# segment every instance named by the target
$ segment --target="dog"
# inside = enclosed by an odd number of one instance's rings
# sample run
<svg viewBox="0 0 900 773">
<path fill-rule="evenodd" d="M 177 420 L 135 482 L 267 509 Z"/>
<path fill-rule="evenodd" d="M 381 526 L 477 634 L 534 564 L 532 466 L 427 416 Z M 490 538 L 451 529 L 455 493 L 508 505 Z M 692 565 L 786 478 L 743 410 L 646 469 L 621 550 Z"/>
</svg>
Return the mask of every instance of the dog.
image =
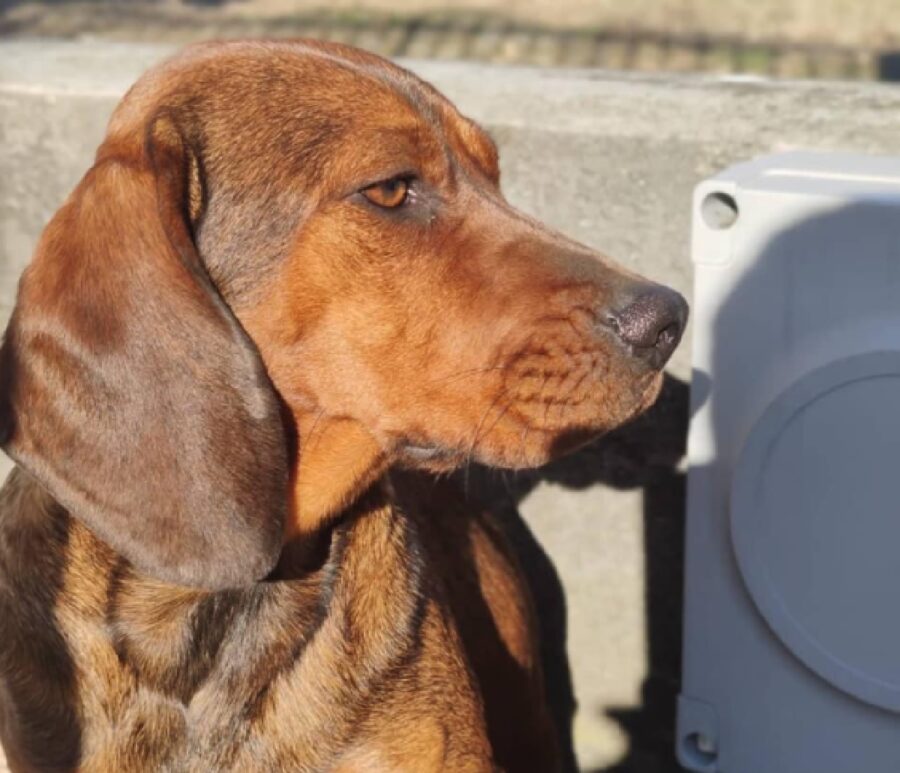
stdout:
<svg viewBox="0 0 900 773">
<path fill-rule="evenodd" d="M 545 705 L 534 612 L 517 561 L 491 515 L 472 506 L 446 474 L 472 461 L 503 468 L 536 467 L 620 425 L 652 404 L 687 317 L 684 299 L 512 209 L 500 192 L 497 148 L 486 133 L 423 80 L 386 60 L 350 47 L 313 41 L 241 41 L 196 45 L 142 75 L 116 109 L 92 167 L 46 228 L 22 280 L 0 354 L 0 429 L 3 447 L 17 464 L 0 493 L 0 733 L 12 771 L 554 771 L 560 766 L 557 736 Z"/>
</svg>

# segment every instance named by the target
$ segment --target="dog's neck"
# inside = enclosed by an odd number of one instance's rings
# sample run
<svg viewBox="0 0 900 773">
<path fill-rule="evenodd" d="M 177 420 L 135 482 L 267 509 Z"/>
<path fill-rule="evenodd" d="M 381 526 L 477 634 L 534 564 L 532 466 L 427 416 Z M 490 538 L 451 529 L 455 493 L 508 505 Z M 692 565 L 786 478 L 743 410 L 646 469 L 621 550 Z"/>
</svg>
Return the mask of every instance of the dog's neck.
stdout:
<svg viewBox="0 0 900 773">
<path fill-rule="evenodd" d="M 369 431 L 360 423 L 352 419 L 328 417 L 320 414 L 305 413 L 295 416 L 298 439 L 294 464 L 291 473 L 288 514 L 285 525 L 285 543 L 307 540 L 321 531 L 328 522 L 350 506 L 388 470 L 390 457 Z"/>
</svg>

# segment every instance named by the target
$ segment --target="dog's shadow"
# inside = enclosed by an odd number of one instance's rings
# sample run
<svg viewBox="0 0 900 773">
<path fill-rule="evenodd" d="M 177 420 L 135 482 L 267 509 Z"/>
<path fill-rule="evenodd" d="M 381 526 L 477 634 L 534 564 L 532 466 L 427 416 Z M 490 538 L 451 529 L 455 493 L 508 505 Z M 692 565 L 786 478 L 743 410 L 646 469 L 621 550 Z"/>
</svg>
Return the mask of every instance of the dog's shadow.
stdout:
<svg viewBox="0 0 900 773">
<path fill-rule="evenodd" d="M 564 590 L 553 562 L 535 538 L 519 512 L 519 504 L 543 480 L 577 491 L 601 484 L 618 489 L 643 489 L 643 530 L 645 554 L 648 661 L 640 708 L 615 709 L 608 712 L 627 734 L 630 746 L 626 756 L 614 765 L 591 773 L 667 773 L 678 770 L 674 756 L 675 707 L 680 671 L 685 478 L 677 466 L 685 451 L 689 409 L 687 383 L 667 375 L 659 401 L 645 415 L 576 453 L 539 470 L 513 475 L 473 466 L 465 475 L 468 494 L 497 513 L 517 552 L 531 588 L 539 616 L 543 664 L 549 700 L 564 756 L 564 771 L 577 771 L 571 727 L 576 705 L 567 651 L 567 610 Z"/>
</svg>

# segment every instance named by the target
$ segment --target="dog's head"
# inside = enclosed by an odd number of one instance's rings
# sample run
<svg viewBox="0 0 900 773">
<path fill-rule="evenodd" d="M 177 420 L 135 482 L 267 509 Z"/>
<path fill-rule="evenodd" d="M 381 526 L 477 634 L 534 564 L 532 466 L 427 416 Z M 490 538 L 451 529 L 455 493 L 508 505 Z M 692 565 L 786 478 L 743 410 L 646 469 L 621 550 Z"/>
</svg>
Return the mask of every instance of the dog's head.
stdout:
<svg viewBox="0 0 900 773">
<path fill-rule="evenodd" d="M 94 166 L 46 230 L 23 281 L 2 354 L 3 408 L 7 451 L 96 532 L 141 568 L 174 581 L 220 588 L 264 576 L 276 558 L 284 536 L 313 530 L 393 463 L 448 470 L 470 458 L 495 466 L 522 467 L 541 463 L 627 420 L 655 400 L 663 366 L 682 335 L 687 307 L 675 292 L 648 282 L 512 209 L 500 193 L 496 148 L 490 138 L 427 84 L 383 59 L 326 43 L 270 43 L 200 45 L 142 77 L 117 108 Z"/>
</svg>

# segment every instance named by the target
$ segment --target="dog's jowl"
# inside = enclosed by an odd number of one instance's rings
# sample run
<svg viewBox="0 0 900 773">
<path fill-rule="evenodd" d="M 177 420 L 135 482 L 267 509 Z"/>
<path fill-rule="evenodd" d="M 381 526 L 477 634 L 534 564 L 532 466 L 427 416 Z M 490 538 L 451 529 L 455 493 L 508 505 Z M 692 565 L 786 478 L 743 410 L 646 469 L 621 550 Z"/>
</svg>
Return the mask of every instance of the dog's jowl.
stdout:
<svg viewBox="0 0 900 773">
<path fill-rule="evenodd" d="M 0 355 L 0 423 L 4 448 L 18 464 L 0 495 L 0 735 L 13 771 L 554 771 L 558 765 L 557 733 L 545 706 L 534 613 L 516 561 L 490 514 L 468 505 L 444 473 L 471 462 L 512 469 L 539 465 L 629 420 L 656 399 L 662 367 L 681 337 L 687 308 L 678 294 L 647 281 L 512 209 L 500 194 L 497 149 L 487 134 L 426 83 L 388 62 L 352 48 L 313 42 L 237 42 L 196 46 L 142 76 L 116 109 L 94 164 L 48 226 L 24 275 Z"/>
</svg>

